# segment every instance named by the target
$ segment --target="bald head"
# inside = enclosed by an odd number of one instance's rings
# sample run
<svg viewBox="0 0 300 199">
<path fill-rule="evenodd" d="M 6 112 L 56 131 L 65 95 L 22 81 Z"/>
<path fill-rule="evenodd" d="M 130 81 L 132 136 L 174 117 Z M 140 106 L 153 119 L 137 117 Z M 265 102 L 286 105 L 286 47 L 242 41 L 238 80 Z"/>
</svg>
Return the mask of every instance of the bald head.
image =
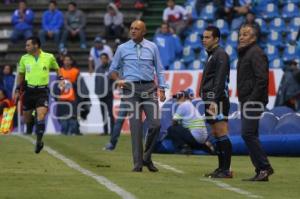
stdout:
<svg viewBox="0 0 300 199">
<path fill-rule="evenodd" d="M 132 22 L 130 29 L 130 33 L 131 39 L 137 43 L 139 43 L 143 40 L 144 36 L 146 33 L 146 26 L 144 22 L 140 20 L 136 20 Z"/>
</svg>

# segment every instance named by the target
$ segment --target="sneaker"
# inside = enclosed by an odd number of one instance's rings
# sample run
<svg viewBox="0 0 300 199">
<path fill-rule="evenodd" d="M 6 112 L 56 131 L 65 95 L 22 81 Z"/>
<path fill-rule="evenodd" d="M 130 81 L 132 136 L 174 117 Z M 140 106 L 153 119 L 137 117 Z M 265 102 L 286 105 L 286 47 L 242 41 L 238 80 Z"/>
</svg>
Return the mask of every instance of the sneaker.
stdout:
<svg viewBox="0 0 300 199">
<path fill-rule="evenodd" d="M 103 147 L 103 150 L 109 151 L 113 151 L 115 149 L 115 145 L 114 145 L 110 143 L 108 143 L 108 145 L 107 143 L 105 147 Z"/>
<path fill-rule="evenodd" d="M 35 148 L 35 153 L 38 153 L 36 154 L 40 153 L 40 152 L 43 148 L 44 147 L 44 143 L 42 142 L 38 143 L 40 142 L 37 142 Z"/>
<path fill-rule="evenodd" d="M 219 168 L 218 168 L 216 169 L 212 172 L 210 173 L 204 174 L 204 177 L 209 177 L 210 178 L 215 175 L 219 172 L 223 171 Z"/>
</svg>

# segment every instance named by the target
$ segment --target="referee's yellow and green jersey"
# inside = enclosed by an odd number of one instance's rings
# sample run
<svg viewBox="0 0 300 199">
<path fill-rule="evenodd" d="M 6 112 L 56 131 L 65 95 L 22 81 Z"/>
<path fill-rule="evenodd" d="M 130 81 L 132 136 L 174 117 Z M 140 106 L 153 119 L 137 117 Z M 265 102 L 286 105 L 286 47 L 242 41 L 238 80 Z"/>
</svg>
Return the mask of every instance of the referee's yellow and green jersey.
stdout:
<svg viewBox="0 0 300 199">
<path fill-rule="evenodd" d="M 50 70 L 56 70 L 60 69 L 53 54 L 41 51 L 38 57 L 36 57 L 30 54 L 26 54 L 21 57 L 19 64 L 19 73 L 21 73 L 25 74 L 25 81 L 26 81 L 28 85 L 37 86 L 43 86 L 48 85 L 49 81 L 49 76 Z"/>
</svg>

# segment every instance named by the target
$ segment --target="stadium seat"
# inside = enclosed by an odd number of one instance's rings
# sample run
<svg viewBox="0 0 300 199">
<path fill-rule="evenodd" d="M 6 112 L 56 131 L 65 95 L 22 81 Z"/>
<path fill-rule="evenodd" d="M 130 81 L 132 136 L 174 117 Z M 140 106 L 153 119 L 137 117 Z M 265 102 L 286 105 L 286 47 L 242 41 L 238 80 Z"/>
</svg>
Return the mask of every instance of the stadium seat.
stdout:
<svg viewBox="0 0 300 199">
<path fill-rule="evenodd" d="M 192 5 L 187 5 L 186 7 L 185 5 L 185 9 L 188 15 L 189 14 L 192 18 L 193 20 L 197 20 L 198 19 L 198 15 L 196 10 L 194 6 Z"/>
<path fill-rule="evenodd" d="M 283 41 L 282 36 L 280 32 L 272 31 L 269 34 L 269 35 L 267 39 L 267 43 L 269 43 L 278 47 L 283 47 Z"/>
<path fill-rule="evenodd" d="M 286 42 L 290 42 L 288 43 L 292 42 L 295 42 L 296 40 L 297 34 L 298 36 L 298 31 L 296 31 L 290 30 L 287 35 L 286 38 Z"/>
<path fill-rule="evenodd" d="M 277 58 L 276 58 L 271 61 L 270 62 L 269 67 L 273 69 L 276 69 L 283 68 L 284 64 L 282 60 L 283 59 Z"/>
<path fill-rule="evenodd" d="M 230 45 L 234 47 L 234 48 L 237 47 L 238 41 L 238 32 L 236 31 L 232 31 L 229 36 L 228 36 L 226 41 L 226 45 Z"/>
<path fill-rule="evenodd" d="M 207 24 L 204 20 L 200 19 L 198 19 L 198 20 L 194 22 L 193 27 L 193 31 L 196 32 L 197 32 L 201 35 L 202 35 L 207 25 Z"/>
<path fill-rule="evenodd" d="M 230 62 L 230 68 L 233 69 L 237 69 L 237 67 L 238 59 L 236 59 Z"/>
<path fill-rule="evenodd" d="M 223 19 L 217 19 L 219 20 L 215 21 L 214 25 L 219 28 L 222 36 L 227 36 L 230 32 L 228 23 Z"/>
<path fill-rule="evenodd" d="M 277 106 L 279 107 L 275 107 L 271 110 L 269 111 L 272 113 L 276 116 L 280 118 L 282 116 L 288 113 L 294 113 L 294 110 L 286 106 Z"/>
<path fill-rule="evenodd" d="M 195 58 L 195 53 L 191 46 L 189 45 L 188 45 L 184 47 L 183 50 L 183 57 L 182 57 L 184 62 L 187 63 L 188 63 L 192 62 Z"/>
<path fill-rule="evenodd" d="M 262 134 L 272 134 L 279 120 L 279 118 L 274 114 L 270 112 L 264 112 L 259 122 L 259 133 Z"/>
<path fill-rule="evenodd" d="M 284 49 L 282 57 L 283 61 L 294 60 L 299 58 L 299 53 L 296 46 L 291 45 L 287 45 Z"/>
<path fill-rule="evenodd" d="M 207 5 L 202 9 L 202 10 L 200 14 L 200 19 L 204 19 L 206 21 L 213 21 L 215 19 L 215 15 L 214 14 L 216 9 L 213 5 L 212 3 Z"/>
<path fill-rule="evenodd" d="M 281 17 L 283 17 L 285 19 L 290 19 L 295 17 L 299 17 L 300 16 L 298 6 L 296 4 L 292 3 L 289 3 L 287 4 L 283 7 Z"/>
<path fill-rule="evenodd" d="M 207 59 L 207 55 L 208 56 L 206 51 L 207 50 L 203 49 L 200 51 L 199 58 L 202 63 L 205 63 Z"/>
<path fill-rule="evenodd" d="M 170 70 L 185 70 L 186 68 L 184 64 L 185 63 L 183 63 L 179 60 L 175 60 L 171 65 L 169 69 Z"/>
<path fill-rule="evenodd" d="M 256 22 L 259 24 L 260 28 L 260 30 L 261 34 L 265 34 L 269 33 L 269 30 L 267 24 L 264 19 L 260 18 L 256 18 L 255 21 Z"/>
<path fill-rule="evenodd" d="M 230 61 L 232 61 L 236 59 L 237 59 L 237 54 L 234 48 L 232 47 L 234 46 L 228 45 L 226 47 L 225 45 L 225 50 L 229 56 Z"/>
<path fill-rule="evenodd" d="M 299 134 L 300 130 L 300 117 L 299 113 L 288 113 L 290 114 L 286 114 L 280 118 L 277 125 L 274 130 L 275 132 L 275 134 Z"/>
<path fill-rule="evenodd" d="M 283 3 L 291 3 L 300 4 L 300 0 L 282 0 Z"/>
<path fill-rule="evenodd" d="M 279 52 L 276 46 L 268 44 L 265 49 L 265 52 L 268 57 L 269 61 L 271 61 L 279 57 Z"/>
<path fill-rule="evenodd" d="M 195 60 L 189 64 L 188 69 L 189 70 L 198 70 L 203 69 L 203 65 L 199 59 L 197 59 Z"/>
<path fill-rule="evenodd" d="M 272 31 L 279 32 L 279 33 L 283 32 L 287 32 L 288 30 L 287 31 L 286 26 L 284 20 L 280 18 L 275 18 L 270 22 L 269 29 Z"/>
<path fill-rule="evenodd" d="M 293 18 L 292 21 L 291 19 L 288 25 L 288 30 L 297 32 L 299 30 L 300 26 L 300 17 L 295 17 L 297 18 Z"/>
<path fill-rule="evenodd" d="M 279 17 L 279 13 L 278 15 L 279 11 L 277 5 L 273 3 L 269 3 L 264 5 L 263 6 L 263 7 L 261 11 L 262 11 L 262 17 L 265 19 L 272 19 L 276 17 Z"/>
<path fill-rule="evenodd" d="M 194 49 L 200 49 L 202 46 L 202 42 L 200 37 L 199 32 L 193 32 L 189 34 L 185 40 L 184 44 L 187 45 L 191 46 Z"/>
</svg>

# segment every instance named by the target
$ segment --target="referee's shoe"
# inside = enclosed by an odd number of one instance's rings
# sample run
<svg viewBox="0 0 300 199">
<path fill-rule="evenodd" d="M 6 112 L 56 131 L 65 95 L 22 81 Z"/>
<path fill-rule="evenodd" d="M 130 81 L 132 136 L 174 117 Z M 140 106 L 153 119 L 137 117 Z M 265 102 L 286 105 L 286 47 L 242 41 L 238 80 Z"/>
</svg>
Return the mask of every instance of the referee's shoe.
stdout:
<svg viewBox="0 0 300 199">
<path fill-rule="evenodd" d="M 36 142 L 35 151 L 35 153 L 38 153 L 36 154 L 40 153 L 40 152 L 43 148 L 44 147 L 44 143 L 42 142 Z"/>
</svg>

